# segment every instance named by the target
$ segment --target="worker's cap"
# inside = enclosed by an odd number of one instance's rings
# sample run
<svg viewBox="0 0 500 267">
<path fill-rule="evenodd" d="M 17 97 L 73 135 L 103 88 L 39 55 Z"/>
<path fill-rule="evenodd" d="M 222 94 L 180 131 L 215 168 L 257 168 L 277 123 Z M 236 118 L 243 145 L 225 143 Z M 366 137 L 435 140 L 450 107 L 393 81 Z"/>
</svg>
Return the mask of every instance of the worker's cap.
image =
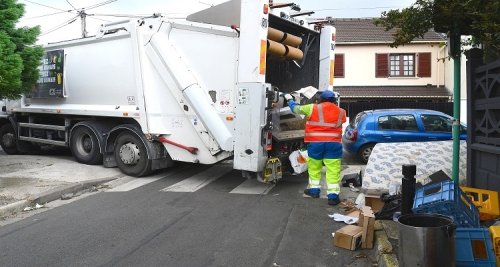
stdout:
<svg viewBox="0 0 500 267">
<path fill-rule="evenodd" d="M 320 98 L 322 99 L 331 101 L 336 102 L 337 100 L 337 98 L 334 92 L 329 90 L 325 90 L 321 93 Z"/>
</svg>

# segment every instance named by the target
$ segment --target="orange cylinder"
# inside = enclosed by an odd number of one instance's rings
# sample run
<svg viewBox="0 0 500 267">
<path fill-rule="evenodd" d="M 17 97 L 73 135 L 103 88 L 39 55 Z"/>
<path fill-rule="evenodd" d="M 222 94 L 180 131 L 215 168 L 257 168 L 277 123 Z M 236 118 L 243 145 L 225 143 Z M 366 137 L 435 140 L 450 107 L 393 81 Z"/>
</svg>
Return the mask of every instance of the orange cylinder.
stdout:
<svg viewBox="0 0 500 267">
<path fill-rule="evenodd" d="M 302 42 L 302 38 L 299 37 L 291 34 L 286 33 L 282 31 L 269 27 L 268 30 L 268 39 L 290 46 L 295 47 L 299 47 Z"/>
<path fill-rule="evenodd" d="M 267 40 L 267 48 L 268 54 L 278 57 L 283 58 L 285 58 L 289 60 L 301 60 L 303 57 L 303 52 L 299 49 L 286 45 L 276 42 L 272 40 Z"/>
</svg>

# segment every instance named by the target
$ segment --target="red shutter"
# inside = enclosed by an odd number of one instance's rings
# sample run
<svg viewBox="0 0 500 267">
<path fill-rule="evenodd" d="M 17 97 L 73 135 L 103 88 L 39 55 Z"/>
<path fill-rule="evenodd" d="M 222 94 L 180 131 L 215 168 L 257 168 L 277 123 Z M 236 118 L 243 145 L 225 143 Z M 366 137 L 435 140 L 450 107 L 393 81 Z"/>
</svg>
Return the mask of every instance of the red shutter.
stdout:
<svg viewBox="0 0 500 267">
<path fill-rule="evenodd" d="M 388 54 L 376 54 L 376 76 L 377 78 L 388 77 L 389 70 L 388 67 Z"/>
<path fill-rule="evenodd" d="M 431 53 L 419 53 L 418 56 L 418 76 L 421 77 L 431 77 Z"/>
<path fill-rule="evenodd" d="M 334 73 L 334 77 L 345 77 L 344 68 L 344 54 L 335 54 L 335 64 Z"/>
</svg>

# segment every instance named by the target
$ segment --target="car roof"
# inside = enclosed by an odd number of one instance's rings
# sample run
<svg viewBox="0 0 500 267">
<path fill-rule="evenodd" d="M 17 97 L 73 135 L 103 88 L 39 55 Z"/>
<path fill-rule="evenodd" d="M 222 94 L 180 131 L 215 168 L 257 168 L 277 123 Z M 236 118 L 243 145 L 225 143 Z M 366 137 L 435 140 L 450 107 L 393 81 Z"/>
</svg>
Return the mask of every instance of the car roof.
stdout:
<svg viewBox="0 0 500 267">
<path fill-rule="evenodd" d="M 370 113 L 375 115 L 386 114 L 397 114 L 414 113 L 420 113 L 437 114 L 441 115 L 443 114 L 447 115 L 444 113 L 439 111 L 424 109 L 414 109 L 402 108 L 400 109 L 384 109 L 368 110 L 363 112 L 368 113 Z"/>
</svg>

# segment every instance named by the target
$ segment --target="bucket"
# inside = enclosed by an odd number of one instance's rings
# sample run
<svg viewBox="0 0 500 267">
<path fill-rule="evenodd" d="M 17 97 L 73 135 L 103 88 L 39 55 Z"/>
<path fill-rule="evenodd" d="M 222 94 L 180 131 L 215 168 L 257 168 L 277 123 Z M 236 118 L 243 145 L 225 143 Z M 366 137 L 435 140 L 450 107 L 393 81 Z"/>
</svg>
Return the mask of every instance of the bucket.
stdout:
<svg viewBox="0 0 500 267">
<path fill-rule="evenodd" d="M 442 267 L 451 266 L 455 266 L 455 228 L 452 218 L 437 214 L 422 214 L 407 214 L 399 217 L 399 247 L 398 256 L 400 266 L 424 266 L 428 267 L 435 266 Z"/>
</svg>

